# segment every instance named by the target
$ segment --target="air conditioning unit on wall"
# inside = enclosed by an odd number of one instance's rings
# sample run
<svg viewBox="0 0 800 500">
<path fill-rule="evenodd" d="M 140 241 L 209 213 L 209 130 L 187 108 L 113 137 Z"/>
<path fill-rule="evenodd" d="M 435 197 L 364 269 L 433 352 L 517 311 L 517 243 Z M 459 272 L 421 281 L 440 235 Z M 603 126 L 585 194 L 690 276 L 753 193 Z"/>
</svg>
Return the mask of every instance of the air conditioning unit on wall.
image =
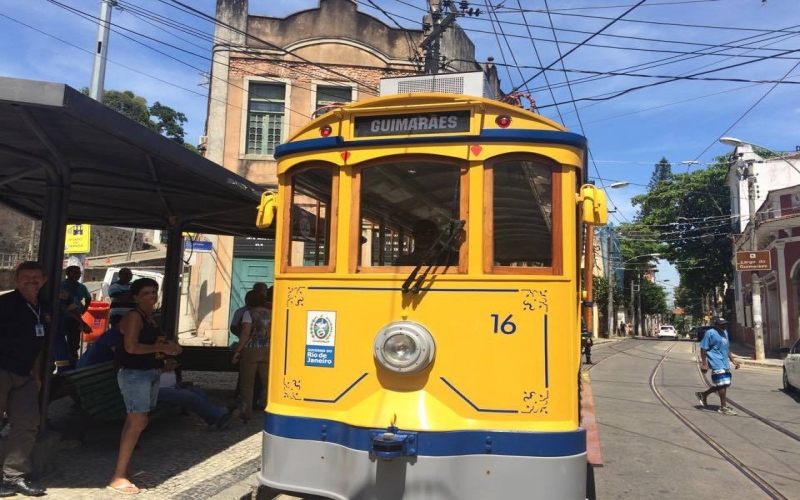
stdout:
<svg viewBox="0 0 800 500">
<path fill-rule="evenodd" d="M 468 95 L 492 98 L 496 98 L 491 89 L 483 72 L 478 71 L 465 73 L 444 73 L 429 75 L 389 78 L 380 79 L 380 95 L 383 96 L 410 93 L 447 93 Z"/>
</svg>

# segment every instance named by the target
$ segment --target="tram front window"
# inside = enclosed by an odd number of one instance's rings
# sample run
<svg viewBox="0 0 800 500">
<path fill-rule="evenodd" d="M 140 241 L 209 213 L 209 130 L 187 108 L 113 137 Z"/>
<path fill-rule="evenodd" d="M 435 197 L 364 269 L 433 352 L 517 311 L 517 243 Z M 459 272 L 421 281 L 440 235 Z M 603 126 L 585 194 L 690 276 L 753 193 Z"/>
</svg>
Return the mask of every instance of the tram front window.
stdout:
<svg viewBox="0 0 800 500">
<path fill-rule="evenodd" d="M 462 198 L 461 179 L 463 173 L 461 167 L 455 164 L 429 161 L 408 161 L 393 163 L 384 163 L 365 168 L 360 171 L 360 201 L 361 235 L 359 243 L 359 267 L 416 266 L 445 232 L 442 242 L 448 239 L 447 229 L 452 221 L 460 219 Z M 450 249 L 432 252 L 446 257 L 447 261 L 439 264 L 453 266 L 458 264 L 458 251 L 452 244 Z"/>
<path fill-rule="evenodd" d="M 492 266 L 546 268 L 553 267 L 553 191 L 553 167 L 543 162 L 521 160 L 500 161 L 491 167 L 492 205 L 491 216 L 493 243 Z"/>
<path fill-rule="evenodd" d="M 291 203 L 289 217 L 290 222 L 289 229 L 288 247 L 285 251 L 287 265 L 293 267 L 318 267 L 331 265 L 331 230 L 330 216 L 336 211 L 333 206 L 336 178 L 329 168 L 312 168 L 299 170 L 291 176 Z"/>
</svg>

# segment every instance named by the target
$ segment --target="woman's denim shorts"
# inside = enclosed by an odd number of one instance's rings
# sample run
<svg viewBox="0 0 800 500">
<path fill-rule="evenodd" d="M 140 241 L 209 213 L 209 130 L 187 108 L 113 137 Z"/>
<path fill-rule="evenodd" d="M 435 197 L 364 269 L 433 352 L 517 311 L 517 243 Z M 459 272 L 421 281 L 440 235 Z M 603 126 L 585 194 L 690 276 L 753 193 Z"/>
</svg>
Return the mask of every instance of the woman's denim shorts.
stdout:
<svg viewBox="0 0 800 500">
<path fill-rule="evenodd" d="M 126 369 L 124 368 L 119 370 L 117 378 L 118 382 L 123 398 L 128 413 L 147 413 L 152 409 L 156 407 L 158 395 L 159 383 L 161 371 L 156 369 L 139 370 L 135 369 Z"/>
</svg>

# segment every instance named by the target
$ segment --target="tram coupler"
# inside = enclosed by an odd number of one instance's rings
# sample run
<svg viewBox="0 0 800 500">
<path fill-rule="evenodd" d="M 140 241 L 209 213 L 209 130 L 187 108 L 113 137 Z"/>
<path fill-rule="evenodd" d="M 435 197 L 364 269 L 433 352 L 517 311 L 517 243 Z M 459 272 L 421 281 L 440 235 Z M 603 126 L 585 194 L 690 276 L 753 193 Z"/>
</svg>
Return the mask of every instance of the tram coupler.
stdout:
<svg viewBox="0 0 800 500">
<path fill-rule="evenodd" d="M 405 456 L 417 456 L 417 432 L 400 432 L 396 426 L 390 426 L 384 430 L 371 430 L 369 434 L 372 441 L 372 448 L 371 453 L 376 457 L 383 460 L 391 460 Z"/>
</svg>

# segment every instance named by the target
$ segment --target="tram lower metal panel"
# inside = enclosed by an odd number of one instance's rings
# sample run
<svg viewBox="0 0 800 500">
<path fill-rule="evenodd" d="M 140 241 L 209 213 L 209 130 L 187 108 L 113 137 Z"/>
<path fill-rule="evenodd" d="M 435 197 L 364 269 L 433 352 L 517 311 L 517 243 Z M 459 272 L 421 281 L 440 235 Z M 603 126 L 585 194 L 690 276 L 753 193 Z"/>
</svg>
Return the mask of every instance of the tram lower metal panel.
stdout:
<svg viewBox="0 0 800 500">
<path fill-rule="evenodd" d="M 582 452 L 563 456 L 526 456 L 483 453 L 443 456 L 427 456 L 422 453 L 415 456 L 402 456 L 387 460 L 376 457 L 373 452 L 319 439 L 303 439 L 275 435 L 265 431 L 263 437 L 262 469 L 258 476 L 260 483 L 276 490 L 314 495 L 340 500 L 402 500 L 433 499 L 440 500 L 533 499 L 564 500 L 585 499 L 586 469 L 585 445 Z M 585 439 L 585 434 L 580 431 L 566 440 L 573 442 L 580 438 Z M 564 449 L 571 449 L 575 444 L 569 444 Z M 355 435 L 361 431 L 351 429 Z M 365 439 L 357 438 L 363 445 Z"/>
</svg>

